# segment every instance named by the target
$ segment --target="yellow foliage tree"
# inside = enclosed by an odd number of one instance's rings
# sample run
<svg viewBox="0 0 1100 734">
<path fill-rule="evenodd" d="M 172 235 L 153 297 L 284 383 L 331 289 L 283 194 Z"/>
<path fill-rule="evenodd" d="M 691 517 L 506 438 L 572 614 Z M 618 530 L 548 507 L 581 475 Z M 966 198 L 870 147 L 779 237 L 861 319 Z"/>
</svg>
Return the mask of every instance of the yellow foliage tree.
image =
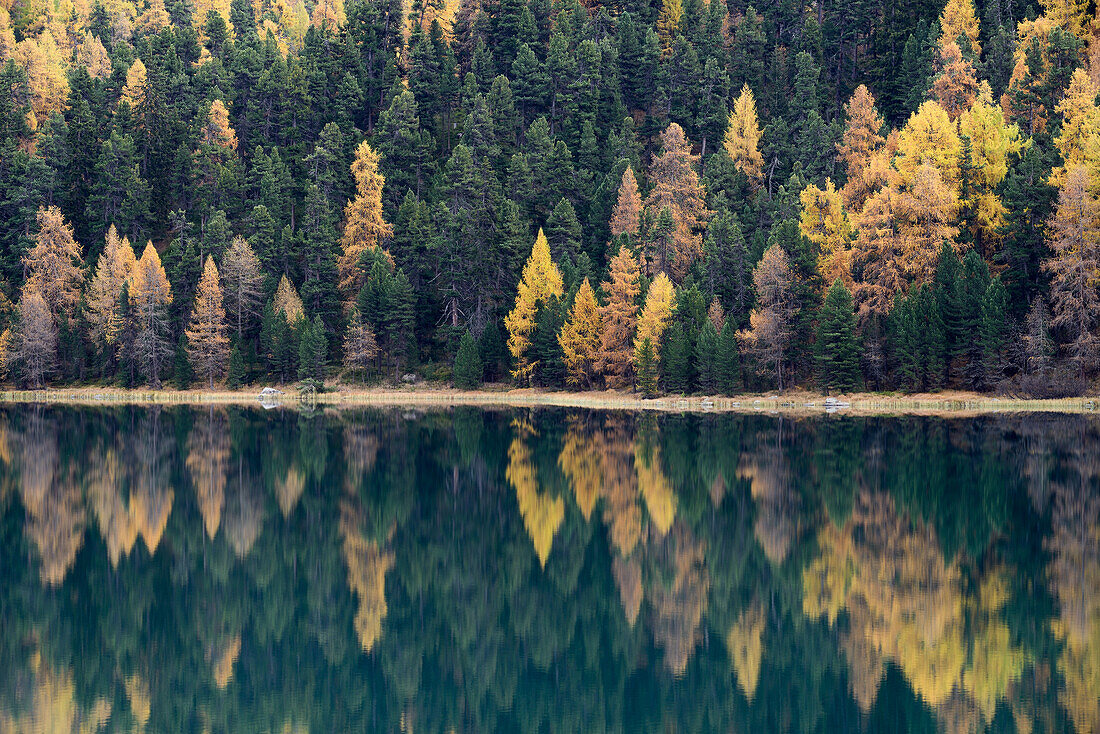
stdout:
<svg viewBox="0 0 1100 734">
<path fill-rule="evenodd" d="M 943 182 L 954 191 L 958 188 L 961 145 L 956 126 L 939 103 L 930 100 L 922 103 L 917 112 L 912 114 L 898 136 L 898 148 L 894 163 L 904 185 L 911 186 L 917 177 L 919 169 L 926 164 L 933 166 L 939 173 Z"/>
<path fill-rule="evenodd" d="M 17 44 L 12 57 L 16 64 L 23 67 L 26 73 L 31 94 L 31 103 L 34 127 L 47 118 L 50 112 L 63 110 L 69 94 L 69 86 L 65 72 L 66 66 L 56 42 L 49 30 L 44 30 L 35 38 L 26 38 Z"/>
<path fill-rule="evenodd" d="M 667 56 L 671 54 L 672 43 L 679 31 L 680 22 L 683 15 L 683 6 L 681 0 L 662 0 L 661 6 L 656 25 L 663 52 Z"/>
<path fill-rule="evenodd" d="M 112 64 L 105 48 L 99 38 L 86 32 L 77 54 L 77 64 L 87 68 L 89 75 L 97 79 L 104 79 L 111 75 L 112 69 Z"/>
<path fill-rule="evenodd" d="M 292 325 L 304 318 L 304 308 L 303 303 L 296 290 L 285 274 L 280 279 L 273 301 L 273 309 L 276 314 L 282 314 L 288 324 Z"/>
<path fill-rule="evenodd" d="M 845 106 L 847 121 L 842 141 L 837 144 L 838 156 L 846 169 L 847 181 L 841 192 L 845 206 L 852 212 L 860 211 L 865 201 L 884 181 L 878 173 L 884 173 L 885 165 L 880 165 L 877 171 L 872 161 L 882 150 L 885 140 L 880 133 L 884 125 L 883 119 L 875 107 L 875 100 L 866 86 L 861 83 Z"/>
<path fill-rule="evenodd" d="M 618 193 L 617 201 L 610 224 L 610 229 L 612 237 L 624 234 L 637 235 L 639 229 L 642 204 L 635 175 L 632 169 L 628 166 L 623 174 Z"/>
<path fill-rule="evenodd" d="M 167 336 L 168 318 L 166 310 L 172 299 L 171 289 L 158 253 L 149 241 L 135 267 L 132 287 L 129 293 L 136 335 L 134 343 L 135 355 L 146 376 L 155 387 L 159 387 L 160 368 L 164 363 L 170 348 Z"/>
<path fill-rule="evenodd" d="M 979 23 L 971 0 L 948 0 L 940 16 L 941 37 L 939 41 L 941 48 L 950 43 L 957 43 L 961 37 L 965 37 L 970 46 L 973 58 L 978 58 L 981 53 L 981 47 L 979 41 Z"/>
<path fill-rule="evenodd" d="M 727 127 L 723 143 L 725 150 L 733 161 L 736 168 L 744 174 L 755 189 L 761 183 L 763 176 L 763 159 L 759 150 L 760 132 L 755 101 L 752 90 L 745 84 L 729 115 Z"/>
<path fill-rule="evenodd" d="M 55 319 L 71 316 L 80 297 L 80 291 L 84 276 L 81 248 L 74 238 L 72 227 L 65 221 L 60 209 L 56 206 L 40 207 L 37 213 L 38 232 L 33 246 L 22 259 L 28 275 L 24 287 L 31 287 L 45 298 Z"/>
<path fill-rule="evenodd" d="M 675 309 L 675 295 L 672 283 L 664 273 L 659 273 L 650 285 L 642 312 L 638 320 L 636 333 L 634 341 L 634 362 L 637 366 L 640 351 L 645 340 L 649 340 L 650 345 L 658 345 L 670 320 Z"/>
<path fill-rule="evenodd" d="M 212 256 L 207 256 L 202 276 L 199 283 L 189 326 L 186 330 L 188 353 L 192 366 L 197 375 L 206 379 L 209 387 L 213 387 L 215 379 L 223 378 L 229 358 L 229 341 L 226 334 L 227 325 L 218 271 Z"/>
<path fill-rule="evenodd" d="M 136 262 L 136 256 L 128 239 L 119 237 L 115 226 L 111 225 L 107 233 L 105 246 L 97 262 L 96 271 L 85 295 L 87 316 L 93 341 L 109 344 L 113 343 L 120 327 L 119 300 L 122 290 L 132 279 Z"/>
<path fill-rule="evenodd" d="M 569 385 L 591 387 L 600 350 L 602 325 L 600 312 L 592 287 L 586 277 L 577 292 L 571 313 L 558 336 L 558 340 L 563 352 L 563 359 L 567 372 L 567 381 Z"/>
<path fill-rule="evenodd" d="M 1054 186 L 1060 186 L 1065 178 L 1065 172 L 1071 167 L 1084 164 L 1091 150 L 1095 150 L 1100 138 L 1100 109 L 1096 104 L 1096 96 L 1100 92 L 1100 88 L 1089 76 L 1085 70 L 1080 68 L 1075 70 L 1064 96 L 1055 110 L 1062 115 L 1062 125 L 1059 134 L 1054 138 L 1054 142 L 1063 159 L 1063 165 L 1052 169 L 1048 182 Z"/>
<path fill-rule="evenodd" d="M 827 179 L 825 188 L 821 189 L 812 184 L 803 189 L 800 195 L 801 206 L 800 229 L 803 235 L 819 247 L 818 269 L 825 283 L 832 283 L 839 278 L 850 290 L 852 286 L 852 273 L 851 266 L 853 233 L 839 193 L 831 180 Z"/>
<path fill-rule="evenodd" d="M 340 289 L 349 300 L 354 299 L 363 286 L 364 276 L 359 260 L 365 250 L 382 246 L 393 233 L 393 227 L 383 218 L 382 195 L 385 179 L 379 170 L 379 155 L 364 141 L 358 146 L 351 170 L 356 182 L 357 194 L 345 207 L 345 227 L 342 237 L 343 252 L 339 260 Z"/>
<path fill-rule="evenodd" d="M 529 359 L 527 354 L 538 308 L 552 298 L 559 297 L 563 294 L 563 283 L 561 274 L 551 257 L 547 239 L 540 228 L 530 256 L 525 264 L 519 285 L 514 308 L 505 318 L 505 325 L 509 333 L 508 346 L 516 365 L 512 373 L 517 379 L 529 379 L 537 364 Z"/>
<path fill-rule="evenodd" d="M 970 212 L 973 225 L 972 235 L 980 253 L 991 261 L 1002 238 L 1001 232 L 1004 222 L 1005 209 L 996 190 L 1007 174 L 1009 157 L 1019 155 L 1030 142 L 1022 139 L 1017 126 L 1008 124 L 999 105 L 992 105 L 990 97 L 983 93 L 970 109 L 959 118 L 959 136 L 970 145 L 971 168 L 966 194 L 962 203 Z"/>
<path fill-rule="evenodd" d="M 136 113 L 144 105 L 147 82 L 147 68 L 139 57 L 132 63 L 127 71 L 125 86 L 120 97 L 120 101 L 126 101 Z"/>
<path fill-rule="evenodd" d="M 610 280 L 603 283 L 602 287 L 607 296 L 607 301 L 601 308 L 601 318 L 602 328 L 599 359 L 595 369 L 603 373 L 608 387 L 621 389 L 630 386 L 632 365 L 632 342 L 636 325 L 638 309 L 637 300 L 640 293 L 640 268 L 637 260 L 628 248 L 622 246 L 609 265 Z"/>
</svg>

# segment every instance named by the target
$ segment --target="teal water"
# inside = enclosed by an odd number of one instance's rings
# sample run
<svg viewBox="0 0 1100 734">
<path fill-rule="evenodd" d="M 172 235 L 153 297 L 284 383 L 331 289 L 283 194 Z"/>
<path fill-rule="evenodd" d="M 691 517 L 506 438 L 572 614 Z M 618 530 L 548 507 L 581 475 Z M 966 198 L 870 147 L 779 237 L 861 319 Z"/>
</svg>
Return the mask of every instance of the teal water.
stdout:
<svg viewBox="0 0 1100 734">
<path fill-rule="evenodd" d="M 1094 732 L 1100 724 L 1100 420 L 1035 414 L 968 419 L 646 415 L 568 411 L 333 411 L 309 416 L 290 410 L 0 408 L 0 732 L 938 732 Z"/>
</svg>

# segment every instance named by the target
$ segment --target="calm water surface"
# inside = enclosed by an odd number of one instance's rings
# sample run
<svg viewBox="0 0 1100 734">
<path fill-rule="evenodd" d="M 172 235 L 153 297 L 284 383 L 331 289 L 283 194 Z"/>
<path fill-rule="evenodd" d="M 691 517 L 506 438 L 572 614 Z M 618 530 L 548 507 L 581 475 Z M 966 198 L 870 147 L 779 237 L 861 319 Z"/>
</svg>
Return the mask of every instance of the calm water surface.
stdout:
<svg viewBox="0 0 1100 734">
<path fill-rule="evenodd" d="M 1100 420 L 1042 415 L 954 420 L 645 415 L 567 411 L 345 411 L 308 415 L 289 410 L 0 408 L 0 732 L 718 732 L 1097 732 L 1100 721 Z"/>
</svg>

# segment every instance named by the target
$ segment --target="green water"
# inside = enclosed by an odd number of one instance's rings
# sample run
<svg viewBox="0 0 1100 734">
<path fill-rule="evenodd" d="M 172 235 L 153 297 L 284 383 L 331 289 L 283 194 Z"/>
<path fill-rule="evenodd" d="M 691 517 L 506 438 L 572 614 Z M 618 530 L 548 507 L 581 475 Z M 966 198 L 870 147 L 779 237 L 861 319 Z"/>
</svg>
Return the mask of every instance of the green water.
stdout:
<svg viewBox="0 0 1100 734">
<path fill-rule="evenodd" d="M 287 732 L 1091 732 L 1100 724 L 1100 422 L 1086 417 L 1036 415 L 959 420 L 820 418 L 793 421 L 772 416 L 664 416 L 568 411 L 330 411 L 319 415 L 243 409 L 81 409 L 22 407 L 0 409 L 0 731 Z"/>
</svg>

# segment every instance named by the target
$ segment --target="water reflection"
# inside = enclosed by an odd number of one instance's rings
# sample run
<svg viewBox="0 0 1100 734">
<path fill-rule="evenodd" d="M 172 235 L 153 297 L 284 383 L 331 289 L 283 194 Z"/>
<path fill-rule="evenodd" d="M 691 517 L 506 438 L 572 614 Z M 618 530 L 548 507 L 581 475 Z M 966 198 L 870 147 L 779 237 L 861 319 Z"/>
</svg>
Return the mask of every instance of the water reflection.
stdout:
<svg viewBox="0 0 1100 734">
<path fill-rule="evenodd" d="M 1037 416 L 961 420 L 828 418 L 796 421 L 762 416 L 664 416 L 556 411 L 333 412 L 314 416 L 238 409 L 73 409 L 26 407 L 0 410 L 0 611 L 0 732 L 95 731 L 277 732 L 338 731 L 795 731 L 1096 732 L 1100 722 L 1100 422 L 1085 417 Z"/>
</svg>

